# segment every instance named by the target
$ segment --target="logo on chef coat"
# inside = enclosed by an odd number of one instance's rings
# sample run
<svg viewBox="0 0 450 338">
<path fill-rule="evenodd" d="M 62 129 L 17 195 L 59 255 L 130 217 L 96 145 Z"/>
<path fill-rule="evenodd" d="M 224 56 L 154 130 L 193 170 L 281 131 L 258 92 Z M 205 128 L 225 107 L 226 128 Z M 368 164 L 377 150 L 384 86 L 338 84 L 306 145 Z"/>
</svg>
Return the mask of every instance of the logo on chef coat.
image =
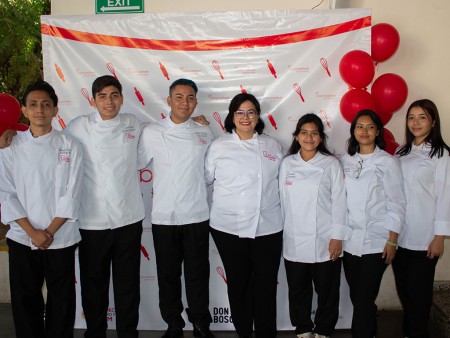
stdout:
<svg viewBox="0 0 450 338">
<path fill-rule="evenodd" d="M 275 156 L 270 153 L 266 151 L 263 151 L 263 156 L 268 159 L 272 161 L 276 161 L 276 156 Z"/>
<path fill-rule="evenodd" d="M 125 137 L 125 139 L 130 140 L 134 140 L 136 137 L 136 132 L 134 127 L 132 126 L 125 126 L 124 125 L 123 130 Z"/>
<path fill-rule="evenodd" d="M 69 163 L 70 161 L 70 150 L 61 150 L 60 148 L 59 153 L 59 161 L 62 163 Z"/>
<path fill-rule="evenodd" d="M 207 138 L 208 140 L 208 134 L 204 132 L 196 132 L 195 134 L 197 138 L 199 144 L 205 145 L 208 144 Z"/>
</svg>

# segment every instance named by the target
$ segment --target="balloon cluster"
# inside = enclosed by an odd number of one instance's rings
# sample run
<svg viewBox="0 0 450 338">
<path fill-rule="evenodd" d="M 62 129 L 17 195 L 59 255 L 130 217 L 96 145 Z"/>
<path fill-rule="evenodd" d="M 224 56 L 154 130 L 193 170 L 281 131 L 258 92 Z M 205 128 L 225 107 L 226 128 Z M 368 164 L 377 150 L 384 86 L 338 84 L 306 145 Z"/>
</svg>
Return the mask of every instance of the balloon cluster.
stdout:
<svg viewBox="0 0 450 338">
<path fill-rule="evenodd" d="M 5 130 L 11 129 L 21 131 L 27 130 L 28 126 L 22 123 L 18 123 L 20 116 L 21 111 L 19 102 L 11 95 L 3 93 L 0 93 L 0 135 L 4 133 Z"/>
<path fill-rule="evenodd" d="M 342 58 L 339 65 L 339 69 L 341 77 L 349 86 L 349 91 L 342 96 L 340 103 L 340 110 L 344 119 L 350 123 L 360 110 L 367 109 L 375 111 L 380 117 L 384 125 L 388 124 L 394 113 L 402 107 L 406 101 L 408 93 L 408 88 L 404 79 L 398 75 L 391 73 L 384 74 L 376 78 L 372 84 L 375 73 L 376 64 L 386 61 L 397 51 L 400 40 L 399 34 L 395 27 L 386 23 L 380 23 L 372 27 L 371 32 L 371 55 L 364 51 L 360 50 L 353 50 L 345 54 Z M 390 131 L 385 129 L 385 140 L 387 145 L 386 150 L 392 154 L 398 145 L 394 137 Z M 367 89 L 370 83 L 372 83 L 370 94 Z"/>
</svg>

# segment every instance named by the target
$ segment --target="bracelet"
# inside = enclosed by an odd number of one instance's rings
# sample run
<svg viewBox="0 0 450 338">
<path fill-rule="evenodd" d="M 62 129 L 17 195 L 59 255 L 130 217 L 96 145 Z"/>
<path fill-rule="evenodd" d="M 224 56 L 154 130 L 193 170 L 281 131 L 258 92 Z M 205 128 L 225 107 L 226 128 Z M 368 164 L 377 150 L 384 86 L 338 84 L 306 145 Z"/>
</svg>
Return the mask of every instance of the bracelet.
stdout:
<svg viewBox="0 0 450 338">
<path fill-rule="evenodd" d="M 52 233 L 51 233 L 46 229 L 45 228 L 44 232 L 49 235 L 53 240 L 54 236 Z"/>
<path fill-rule="evenodd" d="M 387 244 L 391 246 L 398 247 L 398 244 L 390 241 L 388 239 L 386 243 Z"/>
</svg>

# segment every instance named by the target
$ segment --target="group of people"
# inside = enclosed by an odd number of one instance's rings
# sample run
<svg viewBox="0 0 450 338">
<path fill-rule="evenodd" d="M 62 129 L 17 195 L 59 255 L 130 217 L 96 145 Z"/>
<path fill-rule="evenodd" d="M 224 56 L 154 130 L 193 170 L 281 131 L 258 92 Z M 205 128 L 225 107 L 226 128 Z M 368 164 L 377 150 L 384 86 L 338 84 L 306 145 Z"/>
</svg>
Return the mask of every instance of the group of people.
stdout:
<svg viewBox="0 0 450 338">
<path fill-rule="evenodd" d="M 72 337 L 75 305 L 73 254 L 78 242 L 82 304 L 87 326 L 85 337 L 106 337 L 106 317 L 110 271 L 113 279 L 117 333 L 119 337 L 138 337 L 140 242 L 144 209 L 136 172 L 153 161 L 154 169 L 152 224 L 158 279 L 160 312 L 168 327 L 162 338 L 179 338 L 183 336 L 181 274 L 184 270 L 188 320 L 193 323 L 195 337 L 211 338 L 209 303 L 209 233 L 214 240 L 225 269 L 230 307 L 234 326 L 239 337 L 273 338 L 277 335 L 276 312 L 277 279 L 281 255 L 284 259 L 289 293 L 289 315 L 298 338 L 330 337 L 339 318 L 339 297 L 341 264 L 348 282 L 353 306 L 352 336 L 357 338 L 376 337 L 376 300 L 385 269 L 392 262 L 398 294 L 404 310 L 403 332 L 405 337 L 427 337 L 436 262 L 443 253 L 445 236 L 450 234 L 450 150 L 441 136 L 438 110 L 432 101 L 426 99 L 413 102 L 406 114 L 406 143 L 392 156 L 384 151 L 383 124 L 374 111 L 364 110 L 358 113 L 351 124 L 346 155 L 337 159 L 328 148 L 322 120 L 316 114 L 306 114 L 299 118 L 287 156 L 277 141 L 265 134 L 260 104 L 253 94 L 240 93 L 231 100 L 224 124 L 226 133 L 214 140 L 210 128 L 191 119 L 197 103 L 197 85 L 190 80 L 180 79 L 171 84 L 167 100 L 171 116 L 155 124 L 145 125 L 132 115 L 119 112 L 124 99 L 120 83 L 113 76 L 101 76 L 92 85 L 93 104 L 98 111 L 74 119 L 62 133 L 51 129 L 51 121 L 58 111 L 56 94 L 49 84 L 41 81 L 28 87 L 22 102 L 22 112 L 30 119 L 30 129 L 13 137 L 9 131 L 0 139 L 7 147 L 0 152 L 5 175 L 0 175 L 0 196 L 2 220 L 12 226 L 8 234 L 12 307 L 18 337 Z M 317 292 L 317 310 L 311 319 L 313 289 Z M 41 290 L 44 278 L 48 289 L 47 301 L 44 306 Z M 213 185 L 211 206 L 207 201 L 207 185 Z"/>
</svg>

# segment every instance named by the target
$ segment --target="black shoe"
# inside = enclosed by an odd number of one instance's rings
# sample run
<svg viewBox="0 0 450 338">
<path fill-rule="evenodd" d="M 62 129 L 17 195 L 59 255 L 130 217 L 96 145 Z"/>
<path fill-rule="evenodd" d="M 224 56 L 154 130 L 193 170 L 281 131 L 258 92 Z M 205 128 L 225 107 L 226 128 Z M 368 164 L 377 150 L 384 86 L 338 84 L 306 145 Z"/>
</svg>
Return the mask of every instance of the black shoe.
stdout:
<svg viewBox="0 0 450 338">
<path fill-rule="evenodd" d="M 183 337 L 183 330 L 180 328 L 168 328 L 164 334 L 161 338 L 179 338 Z"/>
<path fill-rule="evenodd" d="M 197 338 L 214 338 L 214 336 L 212 332 L 210 331 L 209 327 L 202 326 L 195 324 L 193 325 L 194 329 L 193 332 L 193 336 Z"/>
</svg>

